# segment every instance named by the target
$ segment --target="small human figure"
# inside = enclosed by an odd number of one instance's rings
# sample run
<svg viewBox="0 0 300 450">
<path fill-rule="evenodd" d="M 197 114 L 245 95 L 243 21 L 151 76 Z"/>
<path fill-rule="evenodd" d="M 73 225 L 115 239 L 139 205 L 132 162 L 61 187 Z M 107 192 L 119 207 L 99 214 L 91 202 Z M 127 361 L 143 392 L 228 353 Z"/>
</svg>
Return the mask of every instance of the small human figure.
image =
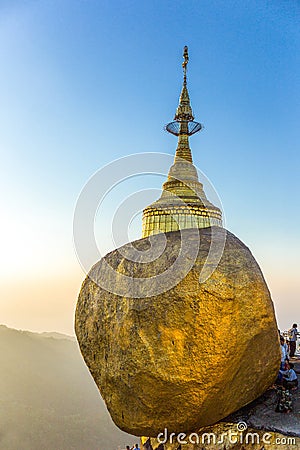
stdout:
<svg viewBox="0 0 300 450">
<path fill-rule="evenodd" d="M 281 362 L 280 369 L 283 370 L 286 361 L 289 361 L 289 348 L 283 336 L 280 336 L 280 342 L 281 358 Z"/>
<path fill-rule="evenodd" d="M 134 444 L 136 445 L 132 447 L 131 450 L 140 450 L 139 446 L 137 445 L 139 444 Z"/>
<path fill-rule="evenodd" d="M 289 331 L 289 344 L 290 354 L 290 358 L 294 357 L 296 349 L 297 337 L 298 332 L 296 323 L 294 323 L 292 327 Z"/>
<path fill-rule="evenodd" d="M 280 370 L 284 370 L 285 364 L 289 359 L 288 347 L 283 336 L 280 336 L 280 341 L 281 357 L 281 361 Z"/>
<path fill-rule="evenodd" d="M 280 336 L 280 341 L 281 359 L 280 366 L 277 378 L 275 384 L 278 385 L 282 385 L 283 377 L 282 371 L 286 370 L 287 369 L 286 364 L 289 360 L 288 347 L 283 336 Z"/>
<path fill-rule="evenodd" d="M 127 445 L 126 448 L 126 450 L 131 450 L 129 445 Z"/>
<path fill-rule="evenodd" d="M 293 388 L 297 388 L 298 386 L 298 380 L 297 375 L 294 369 L 294 364 L 292 363 L 287 363 L 286 366 L 286 370 L 280 370 L 280 374 L 281 372 L 283 376 L 283 381 L 282 383 L 284 388 L 290 390 Z"/>
</svg>

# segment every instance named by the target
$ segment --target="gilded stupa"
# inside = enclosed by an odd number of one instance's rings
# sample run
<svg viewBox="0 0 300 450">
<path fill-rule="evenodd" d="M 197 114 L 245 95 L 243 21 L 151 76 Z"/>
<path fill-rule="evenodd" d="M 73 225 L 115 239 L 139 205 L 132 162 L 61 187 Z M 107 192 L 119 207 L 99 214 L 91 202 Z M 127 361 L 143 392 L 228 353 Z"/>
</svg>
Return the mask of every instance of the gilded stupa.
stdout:
<svg viewBox="0 0 300 450">
<path fill-rule="evenodd" d="M 166 429 L 171 436 L 200 433 L 229 415 L 261 396 L 275 381 L 280 363 L 278 332 L 272 299 L 261 270 L 247 246 L 222 226 L 221 211 L 207 200 L 192 159 L 188 138 L 203 127 L 194 120 L 187 89 L 186 70 L 189 51 L 184 47 L 184 75 L 183 86 L 174 122 L 167 125 L 167 130 L 179 138 L 174 163 L 171 167 L 160 198 L 144 210 L 143 225 L 143 238 L 127 244 L 110 252 L 93 265 L 82 285 L 77 304 L 75 318 L 75 332 L 85 361 L 113 420 L 120 429 L 135 436 L 149 436 L 143 440 L 147 449 L 175 448 L 155 444 L 155 439 Z M 188 444 L 183 448 L 193 448 Z"/>
<path fill-rule="evenodd" d="M 203 184 L 199 181 L 197 171 L 193 163 L 191 150 L 189 144 L 189 136 L 201 131 L 203 127 L 200 123 L 194 121 L 187 85 L 187 79 L 188 49 L 185 45 L 183 55 L 184 61 L 182 64 L 184 76 L 183 77 L 183 84 L 179 100 L 179 104 L 173 121 L 164 128 L 169 132 L 174 135 L 178 136 L 178 143 L 175 156 L 174 163 L 170 168 L 167 180 L 163 185 L 163 191 L 161 197 L 156 201 L 144 209 L 143 214 L 142 237 L 145 237 L 162 232 L 167 232 L 190 228 L 205 228 L 213 226 L 217 226 L 222 227 L 222 214 L 220 209 L 209 202 L 203 189 Z"/>
</svg>

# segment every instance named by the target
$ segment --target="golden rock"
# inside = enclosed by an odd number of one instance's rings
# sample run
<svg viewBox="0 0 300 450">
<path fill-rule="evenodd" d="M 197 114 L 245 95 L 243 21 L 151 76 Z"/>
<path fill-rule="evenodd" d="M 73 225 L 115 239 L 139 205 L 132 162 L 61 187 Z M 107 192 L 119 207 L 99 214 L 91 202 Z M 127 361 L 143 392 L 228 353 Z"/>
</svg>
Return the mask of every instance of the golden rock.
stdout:
<svg viewBox="0 0 300 450">
<path fill-rule="evenodd" d="M 213 424 L 260 396 L 275 380 L 280 362 L 280 356 L 277 327 L 271 297 L 259 267 L 248 248 L 234 235 L 220 227 L 210 227 L 197 230 L 193 229 L 159 234 L 128 244 L 108 254 L 94 266 L 82 286 L 77 305 L 75 321 L 75 330 L 82 354 L 114 421 L 119 428 L 134 435 L 154 437 L 166 428 L 175 433 L 196 431 L 201 427 Z M 204 281 L 198 278 L 213 262 L 208 257 L 211 252 L 213 235 L 217 243 L 225 239 L 225 245 L 221 258 L 212 274 Z M 156 246 L 163 235 L 166 239 L 165 248 L 160 256 L 149 262 L 134 261 L 130 256 L 133 248 L 141 254 Z M 182 272 L 175 270 L 176 277 L 180 274 L 181 280 L 175 279 L 172 288 L 163 290 L 164 282 L 159 278 L 183 256 Z M 185 270 L 185 263 L 189 262 L 191 251 L 201 242 L 190 270 Z M 114 294 L 105 287 L 108 282 L 123 289 Z M 188 242 L 187 254 L 182 254 L 183 241 Z M 160 292 L 153 296 L 153 286 Z M 107 266 L 113 269 L 110 273 Z"/>
</svg>

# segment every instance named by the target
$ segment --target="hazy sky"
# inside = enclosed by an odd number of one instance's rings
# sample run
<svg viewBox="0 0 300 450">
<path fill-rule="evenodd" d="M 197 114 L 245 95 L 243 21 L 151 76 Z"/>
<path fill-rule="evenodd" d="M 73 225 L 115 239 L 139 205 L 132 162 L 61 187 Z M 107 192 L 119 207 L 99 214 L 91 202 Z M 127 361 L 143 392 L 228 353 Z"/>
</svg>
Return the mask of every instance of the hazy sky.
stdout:
<svg viewBox="0 0 300 450">
<path fill-rule="evenodd" d="M 76 258 L 72 240 L 72 223 L 75 204 L 82 187 L 97 169 L 115 159 L 134 153 L 153 151 L 173 154 L 177 140 L 163 131 L 163 126 L 173 119 L 181 87 L 182 74 L 181 67 L 183 45 L 189 45 L 190 59 L 188 78 L 190 95 L 195 117 L 206 126 L 204 131 L 192 138 L 191 143 L 195 163 L 213 183 L 222 201 L 226 217 L 226 227 L 247 244 L 260 264 L 272 294 L 281 328 L 286 328 L 295 320 L 300 322 L 299 299 L 300 286 L 299 267 L 300 242 L 299 229 L 300 218 L 299 207 L 300 183 L 299 171 L 300 111 L 300 3 L 295 0 L 242 0 L 109 1 L 83 0 L 1 0 L 0 5 L 0 89 L 1 211 L 1 279 L 0 322 L 13 327 L 37 331 L 52 330 L 73 333 L 73 313 L 81 283 L 85 276 Z M 112 249 L 106 218 L 98 220 L 97 239 L 106 250 Z M 138 221 L 131 231 L 130 239 L 141 237 Z M 159 189 L 163 180 L 157 177 L 146 182 Z M 144 181 L 138 180 L 130 188 L 140 188 Z"/>
</svg>

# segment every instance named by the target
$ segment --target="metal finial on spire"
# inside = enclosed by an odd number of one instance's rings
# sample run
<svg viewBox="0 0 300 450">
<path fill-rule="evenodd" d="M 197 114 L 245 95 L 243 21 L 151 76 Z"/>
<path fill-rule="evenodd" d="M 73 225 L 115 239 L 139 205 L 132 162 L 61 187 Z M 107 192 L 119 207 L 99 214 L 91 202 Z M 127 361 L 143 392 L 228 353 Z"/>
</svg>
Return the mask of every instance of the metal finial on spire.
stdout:
<svg viewBox="0 0 300 450">
<path fill-rule="evenodd" d="M 186 79 L 187 65 L 189 60 L 188 51 L 188 47 L 186 46 L 185 45 L 183 54 L 184 62 L 182 64 L 184 75 L 184 84 L 186 84 Z"/>
<path fill-rule="evenodd" d="M 179 104 L 174 118 L 175 121 L 170 123 L 165 126 L 166 131 L 167 131 L 174 135 L 178 136 L 183 134 L 189 136 L 201 130 L 204 127 L 199 123 L 194 121 L 194 119 L 189 97 L 187 86 L 187 66 L 189 59 L 188 51 L 188 47 L 184 46 L 183 55 L 184 60 L 182 64 L 184 77 L 183 81 L 183 85 L 179 100 Z"/>
</svg>

